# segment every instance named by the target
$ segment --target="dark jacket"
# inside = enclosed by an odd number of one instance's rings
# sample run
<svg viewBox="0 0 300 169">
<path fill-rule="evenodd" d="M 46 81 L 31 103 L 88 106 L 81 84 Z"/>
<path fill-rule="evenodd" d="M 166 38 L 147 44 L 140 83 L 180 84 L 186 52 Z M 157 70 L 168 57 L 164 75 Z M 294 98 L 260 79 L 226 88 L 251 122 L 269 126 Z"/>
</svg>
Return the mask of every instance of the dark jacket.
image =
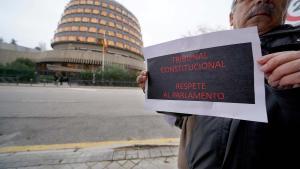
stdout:
<svg viewBox="0 0 300 169">
<path fill-rule="evenodd" d="M 186 153 L 188 167 L 191 169 L 248 169 L 291 168 L 290 166 L 296 166 L 294 168 L 300 168 L 300 92 L 300 88 L 284 90 L 278 90 L 273 88 L 266 84 L 265 88 L 266 92 L 266 96 L 267 110 L 269 123 L 263 123 L 223 118 L 199 116 L 193 116 L 195 118 L 191 136 L 187 145 L 185 153 Z M 281 51 L 300 50 L 300 27 L 294 27 L 287 25 L 283 25 L 261 36 L 261 44 L 263 55 Z"/>
</svg>

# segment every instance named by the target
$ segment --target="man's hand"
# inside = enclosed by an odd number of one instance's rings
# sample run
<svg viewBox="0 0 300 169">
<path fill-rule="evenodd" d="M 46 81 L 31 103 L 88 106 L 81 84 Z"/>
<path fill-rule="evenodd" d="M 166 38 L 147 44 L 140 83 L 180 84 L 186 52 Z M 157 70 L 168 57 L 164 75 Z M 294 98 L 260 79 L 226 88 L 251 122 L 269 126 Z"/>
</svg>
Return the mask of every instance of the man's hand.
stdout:
<svg viewBox="0 0 300 169">
<path fill-rule="evenodd" d="M 141 87 L 142 88 L 145 93 L 145 84 L 148 78 L 148 74 L 147 76 L 148 72 L 145 70 L 143 71 L 139 74 L 139 75 L 136 80 L 140 88 Z"/>
<path fill-rule="evenodd" d="M 267 79 L 270 86 L 279 88 L 280 89 L 293 88 L 300 87 L 300 51 L 287 51 L 283 52 L 280 52 L 267 55 L 256 61 L 262 66 L 261 69 L 265 74 Z"/>
</svg>

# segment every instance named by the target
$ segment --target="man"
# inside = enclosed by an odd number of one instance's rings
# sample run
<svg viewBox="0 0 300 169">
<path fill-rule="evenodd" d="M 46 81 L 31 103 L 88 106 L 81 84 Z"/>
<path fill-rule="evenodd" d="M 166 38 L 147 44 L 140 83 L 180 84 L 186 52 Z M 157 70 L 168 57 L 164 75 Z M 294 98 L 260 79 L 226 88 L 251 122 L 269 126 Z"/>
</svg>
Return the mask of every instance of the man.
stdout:
<svg viewBox="0 0 300 169">
<path fill-rule="evenodd" d="M 258 169 L 281 168 L 300 168 L 300 161 L 298 162 L 300 147 L 300 105 L 300 84 L 300 27 L 296 28 L 288 25 L 283 25 L 289 0 L 235 0 L 232 6 L 232 10 L 230 14 L 230 23 L 233 28 L 243 28 L 253 26 L 257 26 L 261 41 L 263 57 L 256 62 L 261 65 L 261 70 L 265 73 L 266 81 L 266 96 L 267 110 L 269 123 L 261 123 L 223 118 L 199 116 L 194 115 L 184 117 L 183 119 L 179 153 L 178 160 L 180 169 Z M 143 88 L 147 77 L 147 72 L 143 71 L 137 79 L 138 84 Z"/>
</svg>

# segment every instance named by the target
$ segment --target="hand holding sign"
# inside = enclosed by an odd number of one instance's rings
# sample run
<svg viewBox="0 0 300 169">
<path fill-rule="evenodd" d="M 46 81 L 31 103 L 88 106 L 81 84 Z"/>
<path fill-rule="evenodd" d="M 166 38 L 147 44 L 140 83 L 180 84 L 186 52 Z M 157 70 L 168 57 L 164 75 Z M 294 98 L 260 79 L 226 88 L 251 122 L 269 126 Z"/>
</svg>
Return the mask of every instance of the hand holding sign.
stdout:
<svg viewBox="0 0 300 169">
<path fill-rule="evenodd" d="M 262 65 L 261 69 L 266 75 L 268 82 L 272 87 L 276 87 L 280 89 L 290 88 L 294 88 L 299 87 L 300 81 L 300 52 L 298 51 L 286 51 L 284 52 L 280 52 L 267 55 L 263 57 L 258 60 L 258 63 Z"/>
<path fill-rule="evenodd" d="M 264 82 L 263 73 L 258 69 L 258 64 L 254 64 L 254 59 L 261 57 L 260 44 L 256 28 L 246 28 L 246 29 L 226 31 L 186 38 L 173 41 L 150 47 L 144 49 L 144 53 L 147 60 L 148 76 L 146 72 L 141 73 L 137 80 L 141 87 L 144 88 L 144 84 L 148 77 L 148 83 L 146 91 L 146 106 L 151 109 L 157 111 L 176 112 L 181 113 L 225 117 L 256 121 L 267 122 L 265 103 Z"/>
<path fill-rule="evenodd" d="M 137 82 L 139 86 L 139 88 L 140 86 L 145 93 L 145 84 L 148 79 L 148 74 L 147 76 L 148 72 L 145 70 L 141 72 L 140 73 L 137 77 L 136 82 Z"/>
</svg>

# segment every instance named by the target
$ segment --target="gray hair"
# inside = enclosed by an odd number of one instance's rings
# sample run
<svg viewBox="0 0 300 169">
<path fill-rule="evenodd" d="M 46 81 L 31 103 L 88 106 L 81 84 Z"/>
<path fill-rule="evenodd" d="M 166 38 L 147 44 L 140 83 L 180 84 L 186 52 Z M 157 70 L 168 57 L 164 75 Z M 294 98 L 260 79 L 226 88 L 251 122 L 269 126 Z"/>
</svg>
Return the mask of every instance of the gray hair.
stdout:
<svg viewBox="0 0 300 169">
<path fill-rule="evenodd" d="M 231 7 L 231 12 L 233 12 L 236 5 L 236 0 L 233 0 Z"/>
<path fill-rule="evenodd" d="M 237 0 L 233 0 L 231 7 L 231 12 L 233 12 L 236 6 Z M 292 0 L 286 0 L 288 1 L 287 5 L 287 9 L 289 5 L 291 1 Z"/>
</svg>

